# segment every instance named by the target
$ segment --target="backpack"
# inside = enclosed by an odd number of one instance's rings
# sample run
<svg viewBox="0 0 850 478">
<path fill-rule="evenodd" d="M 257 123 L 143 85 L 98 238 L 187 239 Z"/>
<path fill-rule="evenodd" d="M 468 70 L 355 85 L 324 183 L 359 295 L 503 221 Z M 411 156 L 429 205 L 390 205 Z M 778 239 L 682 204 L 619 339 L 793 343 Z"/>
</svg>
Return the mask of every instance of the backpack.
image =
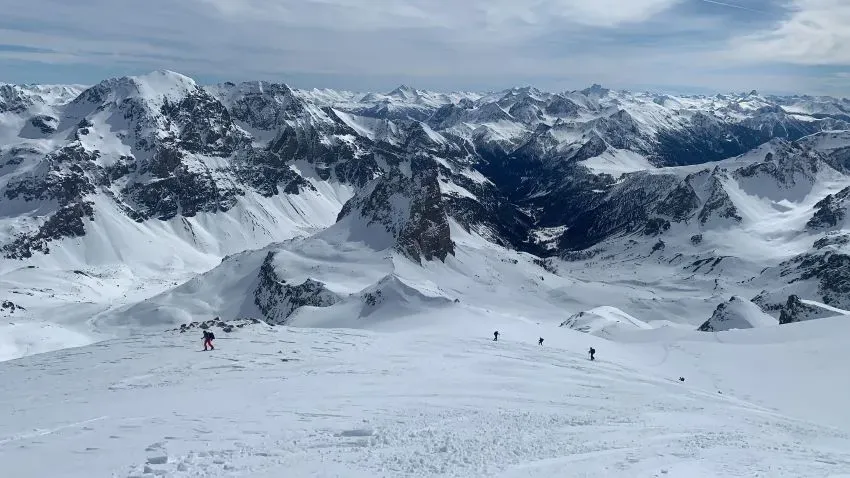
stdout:
<svg viewBox="0 0 850 478">
<path fill-rule="evenodd" d="M 211 332 L 208 333 L 209 337 L 210 340 L 214 340 L 215 338 L 214 334 Z"/>
</svg>

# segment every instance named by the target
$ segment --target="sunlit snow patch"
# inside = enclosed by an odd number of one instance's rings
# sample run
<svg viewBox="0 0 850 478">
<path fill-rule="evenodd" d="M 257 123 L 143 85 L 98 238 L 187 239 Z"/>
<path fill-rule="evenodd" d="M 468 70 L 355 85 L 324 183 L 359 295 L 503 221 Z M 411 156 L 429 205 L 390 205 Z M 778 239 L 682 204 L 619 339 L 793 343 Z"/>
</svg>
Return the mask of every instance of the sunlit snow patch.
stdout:
<svg viewBox="0 0 850 478">
<path fill-rule="evenodd" d="M 565 327 L 601 337 L 609 338 L 618 335 L 623 332 L 639 330 L 647 330 L 652 328 L 649 324 L 626 313 L 616 307 L 606 306 L 602 306 L 575 314 L 562 323 L 560 327 Z"/>
</svg>

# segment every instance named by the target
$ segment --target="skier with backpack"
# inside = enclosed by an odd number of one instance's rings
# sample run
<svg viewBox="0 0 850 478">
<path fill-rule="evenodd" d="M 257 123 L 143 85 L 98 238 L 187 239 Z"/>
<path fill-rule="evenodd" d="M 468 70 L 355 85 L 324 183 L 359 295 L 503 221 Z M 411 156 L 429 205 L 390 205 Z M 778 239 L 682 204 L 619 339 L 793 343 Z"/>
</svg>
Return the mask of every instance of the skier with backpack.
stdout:
<svg viewBox="0 0 850 478">
<path fill-rule="evenodd" d="M 498 331 L 494 331 L 494 337 L 493 341 L 498 341 L 499 332 Z"/>
<path fill-rule="evenodd" d="M 541 337 L 540 336 L 538 343 L 541 347 L 543 345 L 544 339 Z"/>
<path fill-rule="evenodd" d="M 595 360 L 595 358 L 594 356 L 596 351 L 595 350 L 593 347 L 590 347 L 589 352 L 590 356 L 590 360 L 593 361 Z"/>
<path fill-rule="evenodd" d="M 215 338 L 214 334 L 210 331 L 205 330 L 203 333 L 204 347 L 204 351 L 207 351 L 209 345 L 209 350 L 214 350 L 214 346 L 213 346 L 212 342 Z"/>
</svg>

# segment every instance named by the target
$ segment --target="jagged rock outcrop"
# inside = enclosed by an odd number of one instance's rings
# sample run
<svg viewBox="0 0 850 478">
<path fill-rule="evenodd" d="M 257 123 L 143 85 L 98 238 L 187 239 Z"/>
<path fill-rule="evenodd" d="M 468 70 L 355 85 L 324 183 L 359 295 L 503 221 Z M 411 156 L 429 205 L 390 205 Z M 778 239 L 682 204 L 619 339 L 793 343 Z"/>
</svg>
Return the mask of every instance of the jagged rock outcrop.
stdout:
<svg viewBox="0 0 850 478">
<path fill-rule="evenodd" d="M 691 183 L 691 179 L 694 175 L 689 175 L 686 179 L 679 184 L 662 199 L 655 207 L 655 213 L 669 217 L 675 221 L 680 222 L 688 219 L 700 207 L 700 200 Z"/>
<path fill-rule="evenodd" d="M 346 203 L 339 215 L 338 220 L 352 216 L 368 225 L 382 229 L 393 238 L 394 248 L 417 262 L 435 260 L 445 261 L 448 255 L 454 253 L 454 243 L 451 238 L 446 210 L 439 184 L 437 163 L 427 157 L 414 157 L 410 163 L 410 176 L 406 175 L 399 169 L 393 169 L 381 177 L 373 181 L 372 185 Z"/>
<path fill-rule="evenodd" d="M 323 307 L 328 307 L 338 302 L 341 298 L 336 294 L 328 290 L 323 283 L 308 278 L 303 283 L 294 285 L 288 283 L 278 272 L 275 268 L 275 252 L 269 252 L 260 269 L 258 276 L 259 280 L 254 292 L 254 302 L 268 324 L 279 325 L 285 324 L 292 313 L 297 309 L 304 306 Z"/>
<path fill-rule="evenodd" d="M 784 264 L 787 267 L 794 267 L 799 274 L 799 280 L 813 280 L 817 282 L 818 292 L 822 297 L 825 304 L 841 308 L 850 308 L 850 268 L 850 255 L 829 250 L 825 250 L 818 253 L 803 254 Z"/>
<path fill-rule="evenodd" d="M 11 301 L 7 300 L 3 300 L 0 304 L 0 312 L 7 314 L 13 314 L 20 311 L 26 311 L 27 309 Z"/>
<path fill-rule="evenodd" d="M 712 317 L 702 324 L 697 330 L 705 332 L 718 332 L 736 329 L 744 329 L 777 325 L 777 320 L 764 312 L 755 303 L 737 296 L 733 296 L 728 302 L 719 304 L 712 315 Z"/>
<path fill-rule="evenodd" d="M 778 266 L 766 269 L 759 278 L 766 287 L 754 300 L 767 310 L 780 311 L 786 304 L 788 295 L 798 295 L 843 310 L 850 310 L 850 257 L 844 249 L 846 238 L 842 235 L 829 235 L 817 241 L 813 249 L 783 262 Z M 786 285 L 777 287 L 777 282 Z"/>
<path fill-rule="evenodd" d="M 183 323 L 177 328 L 167 330 L 173 332 L 186 333 L 198 329 L 202 330 L 219 329 L 223 332 L 228 334 L 233 332 L 237 329 L 241 329 L 249 326 L 265 324 L 257 318 L 239 318 L 231 320 L 223 320 L 218 317 L 204 321 L 195 321 L 187 323 Z"/>
<path fill-rule="evenodd" d="M 50 216 L 33 232 L 18 234 L 13 241 L 2 246 L 2 250 L 5 257 L 11 259 L 23 259 L 31 257 L 37 252 L 46 254 L 50 252 L 49 243 L 66 237 L 80 237 L 86 234 L 86 221 L 94 221 L 93 208 L 90 202 L 83 201 L 64 205 Z"/>
<path fill-rule="evenodd" d="M 743 220 L 734 204 L 723 186 L 716 169 L 709 179 L 707 188 L 708 192 L 708 196 L 698 216 L 699 220 L 702 225 L 706 225 L 710 220 L 715 219 L 721 221 L 726 221 L 739 222 Z"/>
<path fill-rule="evenodd" d="M 814 230 L 819 230 L 833 228 L 842 224 L 847 215 L 848 203 L 848 197 L 850 197 L 850 186 L 835 194 L 828 195 L 823 199 L 815 204 L 815 213 L 811 219 L 806 224 L 807 228 Z"/>
<path fill-rule="evenodd" d="M 790 295 L 787 301 L 780 309 L 779 324 L 786 324 L 828 317 L 838 315 L 835 313 L 823 308 L 803 303 L 797 295 Z"/>
<path fill-rule="evenodd" d="M 830 248 L 839 249 L 843 246 L 850 244 L 850 234 L 828 234 L 814 242 L 813 247 L 814 249 L 819 250 L 826 248 Z"/>
</svg>

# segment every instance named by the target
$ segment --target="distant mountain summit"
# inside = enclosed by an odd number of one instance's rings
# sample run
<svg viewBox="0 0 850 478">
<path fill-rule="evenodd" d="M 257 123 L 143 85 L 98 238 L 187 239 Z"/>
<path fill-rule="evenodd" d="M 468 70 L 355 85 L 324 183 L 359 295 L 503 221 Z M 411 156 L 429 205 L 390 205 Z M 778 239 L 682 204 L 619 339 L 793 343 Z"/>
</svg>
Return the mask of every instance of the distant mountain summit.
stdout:
<svg viewBox="0 0 850 478">
<path fill-rule="evenodd" d="M 777 317 L 791 294 L 835 307 L 847 307 L 847 194 L 850 182 L 850 101 L 826 97 L 761 95 L 756 92 L 710 96 L 664 95 L 613 90 L 597 85 L 578 91 L 546 92 L 529 86 L 494 92 L 431 92 L 402 85 L 387 93 L 296 89 L 284 84 L 259 81 L 204 86 L 177 72 L 162 70 L 139 76 L 107 79 L 93 86 L 0 85 L 0 249 L 9 283 L 23 284 L 22 297 L 48 297 L 57 292 L 31 291 L 38 269 L 70 271 L 72 279 L 113 277 L 126 267 L 150 280 L 161 276 L 167 285 L 212 269 L 228 257 L 319 234 L 338 248 L 355 243 L 377 253 L 424 268 L 446 266 L 474 277 L 479 274 L 454 262 L 468 260 L 463 244 L 476 243 L 522 254 L 535 269 L 522 275 L 539 280 L 538 269 L 608 281 L 626 280 L 619 274 L 597 277 L 594 271 L 621 270 L 633 275 L 650 263 L 697 291 L 708 286 L 712 296 L 700 298 L 700 307 L 714 307 L 732 292 Z M 300 308 L 345 304 L 353 292 L 334 287 L 331 274 L 289 278 L 279 259 L 262 279 L 258 300 L 282 322 Z M 384 279 L 398 273 L 383 269 L 379 278 L 360 285 L 371 294 L 387 289 L 401 297 L 424 284 Z M 725 328 L 726 316 L 707 322 L 712 329 Z M 625 317 L 644 318 L 618 303 Z M 439 297 L 463 300 L 446 292 Z M 646 280 L 638 288 L 658 285 Z"/>
</svg>

